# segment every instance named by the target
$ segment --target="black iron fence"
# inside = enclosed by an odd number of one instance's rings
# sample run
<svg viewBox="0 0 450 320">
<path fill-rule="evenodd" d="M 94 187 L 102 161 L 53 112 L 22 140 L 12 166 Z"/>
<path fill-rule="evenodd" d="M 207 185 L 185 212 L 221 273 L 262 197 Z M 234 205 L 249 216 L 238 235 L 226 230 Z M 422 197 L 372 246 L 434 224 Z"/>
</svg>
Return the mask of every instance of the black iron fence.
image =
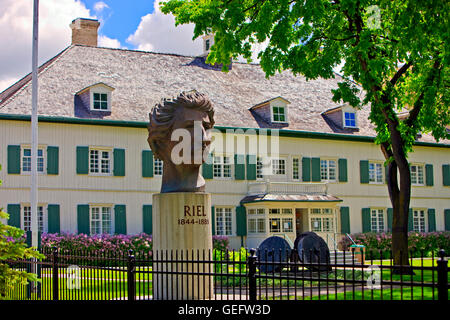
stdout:
<svg viewBox="0 0 450 320">
<path fill-rule="evenodd" d="M 381 257 L 382 255 L 366 253 L 365 260 L 353 252 L 340 258 L 337 252 L 331 253 L 331 259 L 320 260 L 321 255 L 311 252 L 295 252 L 242 250 L 221 252 L 217 251 L 210 252 L 192 250 L 147 252 L 102 252 L 62 251 L 55 249 L 42 251 L 46 258 L 40 261 L 32 260 L 9 261 L 10 266 L 18 270 L 37 273 L 40 279 L 37 283 L 14 284 L 7 294 L 7 299 L 20 300 L 141 300 L 157 299 L 194 300 L 204 299 L 213 300 L 426 300 L 448 300 L 448 263 L 444 251 L 440 251 L 438 256 L 409 258 L 409 266 L 395 266 L 392 259 L 375 260 L 371 256 Z"/>
</svg>

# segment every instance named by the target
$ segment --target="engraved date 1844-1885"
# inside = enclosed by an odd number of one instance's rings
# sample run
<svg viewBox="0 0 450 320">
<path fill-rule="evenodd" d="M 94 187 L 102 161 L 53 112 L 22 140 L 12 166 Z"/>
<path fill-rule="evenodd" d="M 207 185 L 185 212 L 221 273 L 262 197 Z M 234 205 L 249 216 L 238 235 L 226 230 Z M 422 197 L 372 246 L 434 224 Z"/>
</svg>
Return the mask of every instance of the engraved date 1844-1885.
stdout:
<svg viewBox="0 0 450 320">
<path fill-rule="evenodd" d="M 202 225 L 209 224 L 209 220 L 206 216 L 205 207 L 202 205 L 195 205 L 189 206 L 185 205 L 184 208 L 184 218 L 179 218 L 178 221 L 178 225 L 182 225 L 197 224 Z"/>
</svg>

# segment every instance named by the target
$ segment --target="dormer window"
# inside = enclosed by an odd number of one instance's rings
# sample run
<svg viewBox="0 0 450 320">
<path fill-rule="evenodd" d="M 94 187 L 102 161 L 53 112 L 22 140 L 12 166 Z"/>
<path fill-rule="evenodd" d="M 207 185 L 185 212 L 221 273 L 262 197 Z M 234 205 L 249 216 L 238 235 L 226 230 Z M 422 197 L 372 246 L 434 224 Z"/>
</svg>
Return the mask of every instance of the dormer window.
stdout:
<svg viewBox="0 0 450 320">
<path fill-rule="evenodd" d="M 250 110 L 262 118 L 269 123 L 277 124 L 281 124 L 288 125 L 288 107 L 289 101 L 281 97 L 277 97 L 265 101 L 251 107 Z"/>
<path fill-rule="evenodd" d="M 356 128 L 356 113 L 354 112 L 344 112 L 344 127 Z"/>
<path fill-rule="evenodd" d="M 203 37 L 203 56 L 207 56 L 208 55 L 211 48 L 214 43 L 214 35 L 212 34 L 208 34 L 204 36 Z"/>
<path fill-rule="evenodd" d="M 91 115 L 95 113 L 99 114 L 110 113 L 111 111 L 111 105 L 113 88 L 103 83 L 97 83 L 83 89 L 76 93 L 76 96 L 78 96 L 78 100 L 86 111 L 90 112 Z"/>
</svg>

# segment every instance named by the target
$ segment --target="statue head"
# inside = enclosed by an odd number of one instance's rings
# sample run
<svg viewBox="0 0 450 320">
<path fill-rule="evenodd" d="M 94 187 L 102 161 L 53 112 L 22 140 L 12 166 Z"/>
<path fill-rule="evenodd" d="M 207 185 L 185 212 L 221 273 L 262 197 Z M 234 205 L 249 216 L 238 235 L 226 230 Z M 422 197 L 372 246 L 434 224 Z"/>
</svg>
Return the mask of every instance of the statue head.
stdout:
<svg viewBox="0 0 450 320">
<path fill-rule="evenodd" d="M 204 189 L 204 181 L 199 171 L 199 167 L 205 160 L 205 156 L 208 152 L 211 141 L 211 130 L 214 124 L 214 109 L 211 102 L 206 95 L 195 91 L 189 92 L 183 92 L 174 99 L 164 99 L 159 103 L 154 106 L 149 115 L 150 121 L 148 128 L 149 135 L 147 140 L 156 158 L 163 160 L 163 179 L 162 192 L 187 191 L 201 191 L 198 184 L 203 182 L 203 191 Z M 181 142 L 176 138 L 181 136 L 177 134 L 176 130 L 179 130 L 185 140 L 189 137 L 189 148 L 174 149 Z M 189 159 L 181 163 L 174 158 L 174 152 L 178 156 Z M 192 177 L 197 173 L 197 181 Z M 182 154 L 187 151 L 191 154 Z M 200 162 L 198 156 L 201 155 Z"/>
</svg>

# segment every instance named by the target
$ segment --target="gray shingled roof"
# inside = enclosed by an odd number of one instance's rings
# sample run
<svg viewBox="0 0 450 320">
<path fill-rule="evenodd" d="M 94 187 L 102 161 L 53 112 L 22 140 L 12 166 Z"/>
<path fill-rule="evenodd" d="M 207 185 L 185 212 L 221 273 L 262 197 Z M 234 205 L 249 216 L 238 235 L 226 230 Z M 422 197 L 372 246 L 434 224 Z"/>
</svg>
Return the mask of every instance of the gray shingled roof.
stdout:
<svg viewBox="0 0 450 320">
<path fill-rule="evenodd" d="M 259 65 L 233 62 L 232 69 L 227 73 L 205 64 L 202 58 L 177 55 L 95 47 L 72 45 L 41 67 L 39 74 L 39 114 L 48 116 L 75 117 L 74 102 L 74 95 L 82 89 L 99 82 L 105 83 L 115 89 L 112 95 L 112 112 L 102 119 L 134 121 L 148 121 L 148 114 L 151 108 L 164 97 L 173 97 L 181 92 L 194 89 L 208 95 L 214 104 L 216 111 L 216 125 L 233 127 L 270 128 L 271 124 L 266 122 L 248 108 L 279 96 L 289 101 L 289 125 L 281 127 L 284 129 L 369 136 L 376 136 L 373 126 L 368 119 L 369 111 L 368 106 L 358 112 L 359 131 L 344 131 L 329 123 L 320 113 L 339 105 L 331 101 L 331 89 L 336 88 L 338 82 L 342 80 L 338 75 L 333 79 L 320 79 L 307 81 L 303 76 L 294 76 L 291 72 L 287 71 L 267 79 Z M 0 113 L 24 115 L 31 113 L 31 76 L 27 76 L 0 94 Z M 435 142 L 431 137 L 424 135 L 420 141 Z"/>
</svg>

